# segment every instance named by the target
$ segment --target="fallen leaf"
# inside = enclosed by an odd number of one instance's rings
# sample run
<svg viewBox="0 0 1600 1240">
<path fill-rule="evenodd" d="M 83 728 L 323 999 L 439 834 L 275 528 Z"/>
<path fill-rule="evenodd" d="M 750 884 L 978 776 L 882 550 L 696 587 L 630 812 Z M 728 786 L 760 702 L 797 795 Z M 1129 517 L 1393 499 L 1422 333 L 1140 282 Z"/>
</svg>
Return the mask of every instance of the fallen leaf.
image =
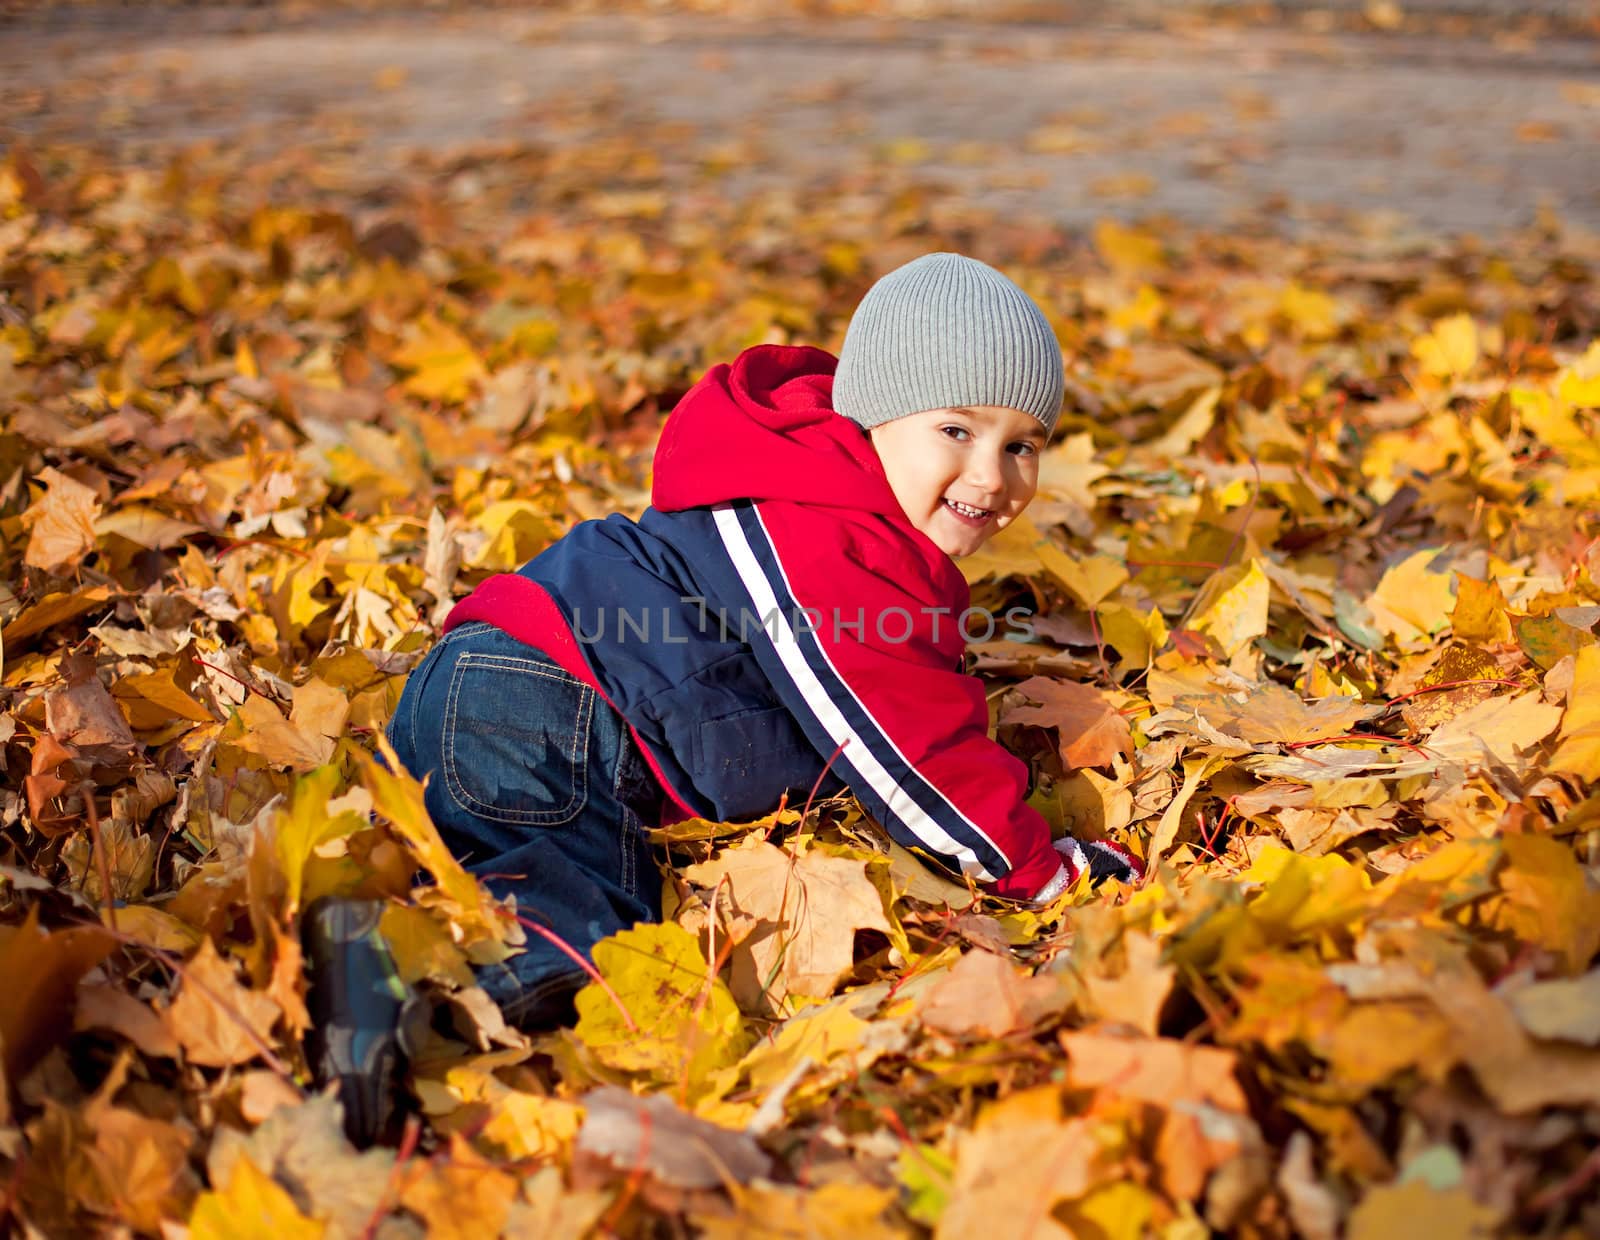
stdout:
<svg viewBox="0 0 1600 1240">
<path fill-rule="evenodd" d="M 1485 755 L 1515 770 L 1525 768 L 1536 744 L 1556 729 L 1562 714 L 1560 708 L 1542 702 L 1536 693 L 1490 697 L 1455 716 L 1427 737 L 1427 752 L 1433 757 L 1464 762 L 1482 761 Z"/>
<path fill-rule="evenodd" d="M 217 952 L 210 939 L 204 939 L 195 955 L 185 964 L 180 993 L 163 1015 L 164 1022 L 193 1062 L 209 1066 L 226 1066 L 250 1062 L 271 1046 L 270 1033 L 281 1012 L 278 1004 L 265 994 L 248 989 L 237 980 L 233 968 Z"/>
<path fill-rule="evenodd" d="M 1172 989 L 1176 970 L 1174 965 L 1161 963 L 1161 945 L 1150 935 L 1130 932 L 1124 939 L 1125 963 L 1121 972 L 1115 979 L 1090 972 L 1081 978 L 1094 1012 L 1101 1020 L 1124 1024 L 1150 1036 L 1156 1036 L 1161 1011 Z"/>
<path fill-rule="evenodd" d="M 1064 1115 L 1059 1090 L 1050 1086 L 1015 1093 L 986 1107 L 970 1130 L 959 1133 L 955 1149 L 955 1169 L 947 1204 L 935 1230 L 935 1237 L 952 1238 L 981 1234 L 999 1240 L 1022 1240 L 1026 1237 L 1070 1237 L 1071 1233 L 1053 1215 L 1059 1201 L 1081 1197 L 1100 1180 L 1116 1173 L 1102 1158 L 1093 1121 Z"/>
<path fill-rule="evenodd" d="M 1047 975 L 1031 976 L 1009 960 L 985 951 L 972 951 L 962 956 L 953 969 L 925 992 L 918 1007 L 919 1020 L 927 1027 L 958 1036 L 1000 1038 L 1028 1030 L 1043 1018 L 1063 1011 L 1070 999 L 1058 978 Z"/>
<path fill-rule="evenodd" d="M 278 1092 L 278 1102 L 267 1111 L 253 1132 L 246 1134 L 231 1128 L 220 1128 L 206 1162 L 212 1184 L 226 1183 L 241 1163 L 266 1173 L 290 1194 L 297 1209 L 326 1229 L 330 1240 L 353 1240 L 360 1235 L 391 1190 L 395 1153 L 380 1147 L 357 1153 L 343 1132 L 339 1104 L 328 1092 L 301 1101 L 297 1092 L 289 1102 Z M 270 1078 L 282 1087 L 282 1077 Z"/>
<path fill-rule="evenodd" d="M 7 1080 L 14 1086 L 50 1047 L 58 1045 L 72 1025 L 73 997 L 80 979 L 114 950 L 116 943 L 96 926 L 48 932 L 38 926 L 38 908 L 35 904 L 20 926 L 0 927 L 0 991 L 7 999 L 0 1007 L 0 1050 Z"/>
<path fill-rule="evenodd" d="M 428 1235 L 448 1240 L 472 1240 L 501 1234 L 507 1224 L 518 1187 L 516 1178 L 478 1156 L 458 1133 L 451 1138 L 448 1160 L 413 1162 L 400 1190 L 400 1202 L 424 1221 Z"/>
<path fill-rule="evenodd" d="M 1534 1037 L 1575 1042 L 1589 1046 L 1600 1046 L 1600 968 L 1573 979 L 1559 979 L 1534 983 L 1511 992 L 1508 1000 L 1523 1026 Z"/>
<path fill-rule="evenodd" d="M 620 1172 L 644 1172 L 675 1188 L 701 1189 L 744 1183 L 769 1173 L 769 1160 L 750 1135 L 715 1126 L 682 1111 L 664 1096 L 640 1098 L 618 1088 L 605 1087 L 583 1095 L 585 1117 L 576 1142 L 576 1152 L 601 1160 Z"/>
<path fill-rule="evenodd" d="M 576 995 L 578 1019 L 574 1034 L 589 1052 L 611 1068 L 664 1082 L 681 1082 L 692 1091 L 704 1087 L 711 1072 L 739 1061 L 748 1045 L 737 1004 L 721 980 L 708 972 L 706 961 L 695 940 L 677 924 L 641 925 L 601 940 L 593 950 L 594 965 L 611 989 L 592 981 Z"/>
<path fill-rule="evenodd" d="M 1253 559 L 1249 564 L 1226 569 L 1218 573 L 1200 597 L 1190 627 L 1195 631 L 1215 639 L 1229 659 L 1267 631 L 1271 588 L 1269 579 Z"/>
<path fill-rule="evenodd" d="M 746 1010 L 781 1011 L 791 994 L 824 998 L 854 962 L 854 940 L 857 929 L 891 930 L 878 888 L 867 875 L 864 862 L 813 850 L 795 858 L 752 835 L 739 847 L 728 850 L 714 860 L 686 868 L 683 876 L 700 887 L 721 890 L 734 914 L 750 923 L 733 956 L 734 993 Z"/>
<path fill-rule="evenodd" d="M 22 514 L 23 527 L 31 531 L 23 562 L 46 572 L 63 575 L 75 569 L 96 544 L 95 522 L 100 510 L 100 502 L 93 489 L 48 466 L 37 477 L 45 486 L 45 493 Z"/>
<path fill-rule="evenodd" d="M 1062 760 L 1069 769 L 1110 766 L 1115 758 L 1132 756 L 1133 742 L 1128 723 L 1102 692 L 1092 686 L 1042 677 L 1033 677 L 1016 685 L 1016 695 L 1035 704 L 1010 706 L 1003 711 L 999 720 L 1002 724 L 1018 723 L 1057 728 Z"/>
<path fill-rule="evenodd" d="M 1176 705 L 1201 714 L 1214 728 L 1252 744 L 1292 744 L 1338 737 L 1351 730 L 1374 709 L 1359 699 L 1341 696 L 1324 698 L 1307 703 L 1289 689 L 1271 682 L 1253 687 L 1247 694 L 1234 696 L 1180 697 Z"/>
<path fill-rule="evenodd" d="M 1497 1212 L 1479 1204 L 1463 1189 L 1440 1191 L 1419 1180 L 1397 1185 L 1375 1187 L 1352 1212 L 1347 1233 L 1348 1240 L 1414 1240 L 1420 1220 L 1425 1219 L 1429 1240 L 1487 1240 L 1494 1232 Z"/>
<path fill-rule="evenodd" d="M 205 1193 L 200 1196 L 189 1219 L 189 1236 L 194 1240 L 322 1240 L 326 1227 L 301 1213 L 287 1192 L 242 1156 L 235 1163 L 228 1179 L 220 1190 Z"/>
</svg>

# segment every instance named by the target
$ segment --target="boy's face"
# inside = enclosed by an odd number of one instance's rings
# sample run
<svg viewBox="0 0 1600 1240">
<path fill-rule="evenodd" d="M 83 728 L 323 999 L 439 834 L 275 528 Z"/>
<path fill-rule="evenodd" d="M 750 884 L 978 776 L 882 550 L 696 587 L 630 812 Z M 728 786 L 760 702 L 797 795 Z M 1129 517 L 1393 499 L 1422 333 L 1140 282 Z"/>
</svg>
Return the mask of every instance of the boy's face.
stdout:
<svg viewBox="0 0 1600 1240">
<path fill-rule="evenodd" d="M 1018 410 L 997 406 L 967 406 L 927 411 L 898 418 L 868 430 L 892 490 L 911 523 L 951 557 L 969 555 L 1018 516 L 1036 493 L 1039 455 L 1049 436 L 1039 420 Z"/>
</svg>

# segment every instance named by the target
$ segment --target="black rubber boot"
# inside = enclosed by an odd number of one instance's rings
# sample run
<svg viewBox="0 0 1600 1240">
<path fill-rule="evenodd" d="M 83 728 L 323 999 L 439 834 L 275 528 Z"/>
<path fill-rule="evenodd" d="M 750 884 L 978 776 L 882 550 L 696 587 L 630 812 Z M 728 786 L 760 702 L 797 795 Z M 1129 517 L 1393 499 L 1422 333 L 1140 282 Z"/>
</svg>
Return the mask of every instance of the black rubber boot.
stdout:
<svg viewBox="0 0 1600 1240">
<path fill-rule="evenodd" d="M 401 1057 L 398 1029 L 408 994 L 378 928 L 384 902 L 324 898 L 306 909 L 302 924 L 302 937 L 310 979 L 308 1006 L 313 1024 L 305 1042 L 308 1062 L 320 1086 L 335 1081 L 347 1136 L 362 1149 L 379 1140 L 393 1141 L 398 1135 L 397 1083 Z"/>
</svg>

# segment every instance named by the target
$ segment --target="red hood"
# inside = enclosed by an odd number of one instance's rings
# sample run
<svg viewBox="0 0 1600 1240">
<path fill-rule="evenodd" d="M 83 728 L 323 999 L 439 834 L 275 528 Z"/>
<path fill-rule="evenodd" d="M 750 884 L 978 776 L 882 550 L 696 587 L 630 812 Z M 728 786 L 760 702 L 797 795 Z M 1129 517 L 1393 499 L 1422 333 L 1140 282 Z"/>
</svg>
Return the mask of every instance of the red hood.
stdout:
<svg viewBox="0 0 1600 1240">
<path fill-rule="evenodd" d="M 681 400 L 667 420 L 654 457 L 652 503 L 661 510 L 674 511 L 738 499 L 783 499 L 854 508 L 903 517 L 868 437 L 859 427 L 834 411 L 830 401 L 837 358 L 818 348 L 765 345 L 744 350 L 732 363 L 715 366 Z"/>
</svg>

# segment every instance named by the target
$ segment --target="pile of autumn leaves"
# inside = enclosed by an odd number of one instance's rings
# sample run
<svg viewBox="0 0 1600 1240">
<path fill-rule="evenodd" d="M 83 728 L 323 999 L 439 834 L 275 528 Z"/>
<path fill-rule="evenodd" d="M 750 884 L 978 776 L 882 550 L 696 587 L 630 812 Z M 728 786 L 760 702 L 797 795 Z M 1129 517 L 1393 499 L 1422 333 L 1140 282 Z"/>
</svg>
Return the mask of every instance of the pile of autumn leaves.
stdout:
<svg viewBox="0 0 1600 1240">
<path fill-rule="evenodd" d="M 1600 677 L 1593 245 L 1552 228 L 1484 248 L 1333 247 L 1156 234 L 1106 222 L 1088 239 L 967 216 L 908 184 L 863 211 L 830 194 L 680 204 L 621 150 L 517 155 L 418 171 L 402 191 L 356 194 L 292 166 L 232 167 L 218 154 L 154 174 L 17 151 L 0 169 L 0 512 L 7 783 L 0 854 L 0 1215 L 51 1235 L 120 1223 L 143 1234 L 321 1236 L 649 1234 L 660 1227 L 722 1235 L 1339 1236 L 1583 1234 L 1600 1225 L 1600 888 Z M 762 823 L 675 826 L 667 921 L 602 943 L 575 1030 L 531 1039 L 506 1026 L 470 971 L 516 950 L 526 932 L 448 856 L 421 807 L 420 787 L 371 756 L 401 685 L 454 599 L 589 516 L 641 509 L 658 416 L 704 367 L 762 339 L 831 343 L 876 272 L 938 247 L 976 250 L 1020 275 L 1054 316 L 1072 364 L 1070 408 L 1029 516 L 964 565 L 977 603 L 1033 611 L 1032 635 L 973 642 L 1001 739 L 1036 769 L 1035 804 L 1063 831 L 1122 839 L 1151 862 L 1137 889 L 1080 887 L 1040 910 L 982 900 L 889 845 L 851 802 L 788 807 Z M 326 892 L 387 897 L 383 928 L 404 975 L 442 1007 L 407 1076 L 414 1117 L 397 1146 L 356 1152 L 305 1077 L 300 910 Z"/>
</svg>

